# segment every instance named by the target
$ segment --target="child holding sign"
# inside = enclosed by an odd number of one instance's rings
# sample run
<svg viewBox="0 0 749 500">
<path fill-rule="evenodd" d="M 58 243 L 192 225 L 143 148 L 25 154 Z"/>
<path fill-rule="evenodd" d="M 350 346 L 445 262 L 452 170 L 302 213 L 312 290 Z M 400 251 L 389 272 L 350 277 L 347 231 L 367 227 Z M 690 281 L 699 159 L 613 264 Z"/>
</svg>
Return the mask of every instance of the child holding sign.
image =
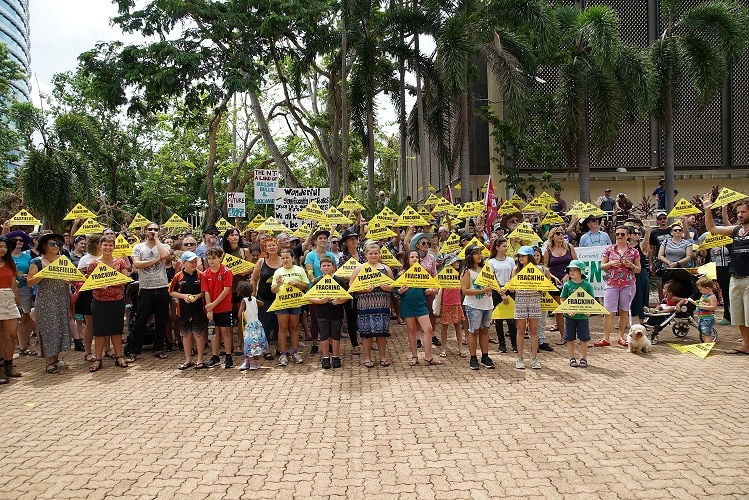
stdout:
<svg viewBox="0 0 749 500">
<path fill-rule="evenodd" d="M 488 355 L 488 330 L 491 323 L 491 318 L 493 307 L 491 286 L 484 287 L 474 284 L 481 271 L 482 256 L 481 248 L 475 245 L 469 245 L 465 251 L 465 258 L 461 274 L 461 287 L 465 297 L 463 302 L 468 320 L 468 344 L 470 355 L 470 370 L 479 370 L 479 361 L 477 357 L 477 343 L 481 349 L 482 353 L 481 363 L 485 368 L 494 369 L 494 364 Z"/>
<path fill-rule="evenodd" d="M 287 335 L 291 335 L 292 359 L 297 364 L 304 362 L 298 351 L 299 341 L 299 323 L 301 312 L 301 307 L 280 309 L 275 311 L 278 321 L 278 350 L 280 351 L 279 366 L 287 366 L 288 360 L 288 355 L 286 351 L 286 341 Z M 280 251 L 280 255 L 282 266 L 275 271 L 272 279 L 273 283 L 271 290 L 274 294 L 278 292 L 283 284 L 288 284 L 303 291 L 308 290 L 309 282 L 306 271 L 293 263 L 294 255 L 291 249 L 287 248 Z"/>
<path fill-rule="evenodd" d="M 564 339 L 566 342 L 570 359 L 569 363 L 570 367 L 588 368 L 587 355 L 588 343 L 591 338 L 590 334 L 589 319 L 590 314 L 576 313 L 578 314 L 565 314 L 565 324 Z M 584 274 L 585 266 L 583 262 L 579 260 L 572 260 L 568 265 L 565 271 L 569 276 L 569 280 L 563 284 L 561 295 L 562 301 L 568 297 L 580 287 L 593 298 L 595 292 Z M 575 342 L 576 338 L 580 340 L 581 357 L 578 364 L 574 356 Z"/>
<path fill-rule="evenodd" d="M 541 309 L 541 302 L 542 292 L 534 290 L 517 290 L 515 297 L 515 318 L 517 330 L 517 338 L 518 356 L 516 360 L 516 369 L 525 369 L 525 364 L 523 359 L 524 341 L 525 331 L 528 326 L 531 343 L 531 368 L 540 369 L 541 365 L 537 358 L 538 346 L 538 322 L 543 313 Z M 534 249 L 529 246 L 521 246 L 518 250 L 516 256 L 517 263 L 512 273 L 513 278 L 526 267 L 534 265 Z"/>
<path fill-rule="evenodd" d="M 460 288 L 443 288 L 441 296 L 441 312 L 440 316 L 441 330 L 441 341 L 443 349 L 439 356 L 443 358 L 447 356 L 447 332 L 449 325 L 453 325 L 455 329 L 458 349 L 460 357 L 465 357 L 466 355 L 462 348 L 463 334 L 462 323 L 465 319 L 461 302 L 461 292 Z M 457 271 L 460 265 L 460 259 L 457 254 L 451 253 L 446 256 L 444 262 L 445 267 L 450 266 Z"/>
<path fill-rule="evenodd" d="M 341 368 L 340 349 L 341 332 L 344 314 L 344 304 L 349 299 L 343 298 L 330 299 L 309 297 L 310 302 L 316 305 L 316 320 L 318 325 L 319 337 L 322 353 L 321 365 L 323 369 Z M 322 275 L 317 281 L 325 277 L 331 277 L 339 286 L 344 287 L 343 279 L 333 275 L 336 268 L 333 259 L 326 255 L 319 258 L 319 267 Z M 331 351 L 332 353 L 332 364 L 331 361 Z"/>
</svg>

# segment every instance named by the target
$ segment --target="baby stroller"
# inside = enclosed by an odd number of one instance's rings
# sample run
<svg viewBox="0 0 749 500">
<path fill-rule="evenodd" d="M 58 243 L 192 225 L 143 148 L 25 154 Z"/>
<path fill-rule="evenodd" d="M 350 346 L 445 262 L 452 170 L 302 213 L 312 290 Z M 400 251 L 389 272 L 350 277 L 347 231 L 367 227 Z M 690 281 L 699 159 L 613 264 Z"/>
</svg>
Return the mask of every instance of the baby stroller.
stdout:
<svg viewBox="0 0 749 500">
<path fill-rule="evenodd" d="M 126 307 L 129 312 L 127 324 L 128 334 L 128 339 L 127 343 L 129 344 L 135 329 L 136 320 L 137 304 L 139 288 L 139 281 L 133 281 L 126 286 L 125 291 Z M 155 331 L 155 320 L 152 314 L 147 324 L 143 340 L 143 345 L 152 345 Z M 130 353 L 126 345 L 125 352 L 128 356 Z"/>
<path fill-rule="evenodd" d="M 659 333 L 670 324 L 672 332 L 677 338 L 683 338 L 689 333 L 690 327 L 694 327 L 698 332 L 701 343 L 704 335 L 699 331 L 699 326 L 694 316 L 696 305 L 690 302 L 686 302 L 675 311 L 658 314 L 646 313 L 648 317 L 647 325 L 652 326 L 651 343 L 656 345 Z M 685 269 L 675 269 L 666 271 L 663 278 L 664 283 L 672 281 L 674 295 L 684 298 L 699 299 L 701 295 L 695 284 L 698 277 Z M 717 330 L 713 328 L 712 333 L 713 341 L 717 342 L 718 337 Z"/>
</svg>

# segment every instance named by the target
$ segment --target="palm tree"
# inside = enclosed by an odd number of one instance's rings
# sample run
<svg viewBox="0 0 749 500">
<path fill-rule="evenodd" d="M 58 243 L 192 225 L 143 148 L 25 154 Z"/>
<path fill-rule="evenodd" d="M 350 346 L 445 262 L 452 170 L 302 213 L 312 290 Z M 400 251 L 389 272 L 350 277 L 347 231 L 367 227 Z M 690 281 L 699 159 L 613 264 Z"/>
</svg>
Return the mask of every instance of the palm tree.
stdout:
<svg viewBox="0 0 749 500">
<path fill-rule="evenodd" d="M 555 101 L 562 139 L 568 158 L 574 160 L 578 169 L 580 189 L 579 200 L 590 202 L 590 149 L 592 144 L 601 155 L 612 148 L 624 119 L 634 120 L 645 117 L 649 106 L 651 91 L 652 72 L 644 54 L 637 49 L 624 44 L 620 37 L 618 16 L 612 8 L 602 5 L 594 5 L 581 10 L 576 7 L 558 6 L 555 10 L 560 27 L 562 51 L 559 84 L 555 94 Z"/>
<path fill-rule="evenodd" d="M 453 151 L 460 152 L 461 199 L 470 200 L 470 156 L 469 144 L 472 120 L 474 115 L 470 86 L 476 75 L 476 61 L 482 59 L 501 86 L 506 113 L 510 119 L 522 118 L 525 99 L 529 86 L 528 75 L 534 71 L 536 61 L 531 50 L 533 46 L 549 46 L 555 31 L 555 20 L 546 2 L 535 0 L 492 0 L 488 2 L 473 0 L 437 0 L 443 13 L 435 33 L 437 47 L 435 63 L 439 81 L 430 82 L 435 100 L 441 99 L 437 93 L 443 93 L 447 100 L 441 100 L 440 116 L 424 116 L 432 140 L 443 141 L 447 138 L 455 144 Z M 436 146 L 444 159 L 445 143 Z M 448 123 L 453 132 L 443 130 Z M 450 154 L 451 161 L 455 160 L 455 154 Z"/>
<path fill-rule="evenodd" d="M 726 79 L 728 64 L 742 56 L 749 44 L 749 10 L 738 2 L 727 0 L 712 0 L 685 11 L 677 18 L 681 0 L 662 0 L 661 5 L 665 26 L 663 33 L 650 47 L 650 56 L 654 66 L 658 91 L 656 97 L 654 114 L 659 123 L 664 139 L 664 147 L 666 206 L 671 208 L 674 203 L 674 118 L 677 111 L 682 89 L 688 79 L 701 107 L 706 107 L 722 89 Z"/>
</svg>

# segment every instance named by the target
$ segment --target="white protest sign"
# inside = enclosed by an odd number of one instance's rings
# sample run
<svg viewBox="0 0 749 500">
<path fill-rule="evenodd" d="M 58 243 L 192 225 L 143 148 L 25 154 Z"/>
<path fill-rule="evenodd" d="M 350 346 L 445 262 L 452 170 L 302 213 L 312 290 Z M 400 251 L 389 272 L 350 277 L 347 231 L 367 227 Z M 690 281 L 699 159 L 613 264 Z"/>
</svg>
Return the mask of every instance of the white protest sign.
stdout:
<svg viewBox="0 0 749 500">
<path fill-rule="evenodd" d="M 588 268 L 587 278 L 591 285 L 595 293 L 595 297 L 603 297 L 605 285 L 605 272 L 601 269 L 602 261 L 602 255 L 607 247 L 605 246 L 596 246 L 594 247 L 576 247 L 575 250 L 577 255 L 577 259 L 583 261 Z"/>
<path fill-rule="evenodd" d="M 292 230 L 297 228 L 302 222 L 295 217 L 314 199 L 323 211 L 329 210 L 330 204 L 330 188 L 278 188 L 276 192 L 275 205 L 275 212 L 277 220 Z"/>
<path fill-rule="evenodd" d="M 227 217 L 245 217 L 245 196 L 244 192 L 226 192 L 227 202 Z"/>
<path fill-rule="evenodd" d="M 256 204 L 270 204 L 274 203 L 276 196 L 276 191 L 278 187 L 279 172 L 276 170 L 254 169 L 254 196 Z"/>
</svg>

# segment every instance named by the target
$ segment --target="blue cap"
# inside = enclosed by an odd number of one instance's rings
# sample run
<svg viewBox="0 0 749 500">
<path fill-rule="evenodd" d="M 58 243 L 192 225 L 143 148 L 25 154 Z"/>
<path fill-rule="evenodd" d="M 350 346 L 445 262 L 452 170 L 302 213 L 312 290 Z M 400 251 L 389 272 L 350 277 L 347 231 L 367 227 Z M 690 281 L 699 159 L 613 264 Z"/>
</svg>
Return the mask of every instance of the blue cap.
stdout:
<svg viewBox="0 0 749 500">
<path fill-rule="evenodd" d="M 191 251 L 184 251 L 180 257 L 180 260 L 183 262 L 191 261 L 199 257 L 198 256 L 198 255 Z"/>
<path fill-rule="evenodd" d="M 517 255 L 533 256 L 534 255 L 534 251 L 532 247 L 530 246 L 521 246 L 517 251 Z"/>
</svg>

